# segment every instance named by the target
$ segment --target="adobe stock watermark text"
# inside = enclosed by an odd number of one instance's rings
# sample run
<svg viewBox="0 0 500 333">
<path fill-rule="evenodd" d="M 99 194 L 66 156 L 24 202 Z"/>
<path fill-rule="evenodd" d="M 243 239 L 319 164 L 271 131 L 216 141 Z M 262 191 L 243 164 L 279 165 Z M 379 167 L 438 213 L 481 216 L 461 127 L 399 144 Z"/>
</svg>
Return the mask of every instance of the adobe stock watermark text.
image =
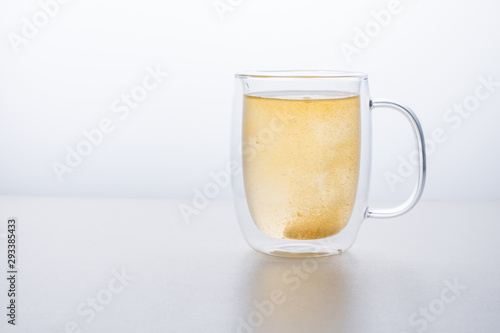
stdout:
<svg viewBox="0 0 500 333">
<path fill-rule="evenodd" d="M 90 155 L 95 149 L 103 143 L 105 138 L 111 134 L 116 128 L 117 123 L 109 117 L 103 117 L 94 128 L 84 129 L 81 133 L 81 138 L 74 146 L 66 145 L 66 157 L 61 161 L 54 161 L 52 164 L 52 169 L 55 175 L 60 182 L 64 181 L 64 176 L 71 173 L 83 163 L 84 159 Z M 151 92 L 157 89 L 164 80 L 168 73 L 162 71 L 158 65 L 154 68 L 149 66 L 145 68 L 146 73 L 140 83 L 136 85 L 127 93 L 123 93 L 111 103 L 110 111 L 118 116 L 119 120 L 126 120 L 130 115 L 131 111 L 138 108 Z"/>
</svg>

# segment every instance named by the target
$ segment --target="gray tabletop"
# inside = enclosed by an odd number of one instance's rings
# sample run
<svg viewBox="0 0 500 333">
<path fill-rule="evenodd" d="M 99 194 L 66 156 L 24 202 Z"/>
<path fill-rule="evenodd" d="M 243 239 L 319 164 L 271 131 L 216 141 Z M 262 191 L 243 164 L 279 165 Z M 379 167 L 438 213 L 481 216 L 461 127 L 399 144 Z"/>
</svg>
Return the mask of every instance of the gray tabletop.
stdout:
<svg viewBox="0 0 500 333">
<path fill-rule="evenodd" d="M 17 217 L 16 327 L 8 324 L 7 308 L 2 306 L 1 332 L 336 332 L 498 332 L 500 328 L 500 225 L 496 212 L 500 206 L 500 202 L 423 202 L 410 213 L 397 219 L 366 221 L 361 228 L 357 241 L 350 251 L 337 256 L 318 259 L 285 259 L 270 257 L 254 252 L 244 242 L 230 201 L 215 201 L 189 223 L 184 222 L 179 212 L 179 201 L 167 200 L 111 199 L 0 197 L 2 212 L 0 224 L 1 267 L 7 275 L 6 231 L 8 217 Z M 8 280 L 1 279 L 0 304 L 8 304 Z"/>
</svg>

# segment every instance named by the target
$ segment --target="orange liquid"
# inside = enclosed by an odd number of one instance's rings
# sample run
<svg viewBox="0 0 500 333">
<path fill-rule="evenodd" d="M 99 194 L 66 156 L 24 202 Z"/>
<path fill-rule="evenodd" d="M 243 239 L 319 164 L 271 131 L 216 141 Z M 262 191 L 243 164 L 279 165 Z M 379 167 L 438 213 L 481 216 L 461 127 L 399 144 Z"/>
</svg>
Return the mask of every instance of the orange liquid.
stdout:
<svg viewBox="0 0 500 333">
<path fill-rule="evenodd" d="M 258 228 L 264 233 L 275 238 L 304 240 L 325 238 L 337 234 L 345 227 L 351 215 L 356 196 L 359 172 L 360 134 L 359 96 L 348 95 L 341 93 L 307 93 L 290 92 L 278 94 L 263 93 L 258 95 L 245 95 L 244 100 L 243 135 L 243 169 L 246 195 L 252 217 Z"/>
</svg>

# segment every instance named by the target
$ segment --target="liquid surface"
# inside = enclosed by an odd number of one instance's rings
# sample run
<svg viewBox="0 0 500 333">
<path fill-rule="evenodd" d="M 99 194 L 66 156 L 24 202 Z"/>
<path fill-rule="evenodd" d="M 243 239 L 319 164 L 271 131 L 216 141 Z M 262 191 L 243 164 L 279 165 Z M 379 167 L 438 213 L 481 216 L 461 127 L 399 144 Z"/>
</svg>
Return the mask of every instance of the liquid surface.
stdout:
<svg viewBox="0 0 500 333">
<path fill-rule="evenodd" d="M 244 95 L 243 138 L 243 169 L 246 195 L 252 217 L 258 228 L 266 234 L 275 238 L 304 240 L 325 238 L 340 232 L 346 225 L 351 215 L 356 195 L 359 171 L 360 133 L 359 96 L 338 92 L 314 92 L 310 93 L 288 92 L 290 93 L 249 95 Z"/>
</svg>

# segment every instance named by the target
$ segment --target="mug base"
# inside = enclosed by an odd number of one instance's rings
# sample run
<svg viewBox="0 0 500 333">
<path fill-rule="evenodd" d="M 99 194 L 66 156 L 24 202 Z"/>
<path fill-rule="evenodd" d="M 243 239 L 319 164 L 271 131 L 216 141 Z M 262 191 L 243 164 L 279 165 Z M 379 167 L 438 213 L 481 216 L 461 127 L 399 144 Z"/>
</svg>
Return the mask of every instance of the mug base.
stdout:
<svg viewBox="0 0 500 333">
<path fill-rule="evenodd" d="M 312 244 L 304 244 L 299 243 L 297 244 L 292 244 L 271 246 L 259 249 L 256 250 L 265 254 L 281 257 L 306 258 L 304 257 L 321 257 L 335 255 L 340 254 L 343 252 L 342 250 L 322 245 Z"/>
</svg>

